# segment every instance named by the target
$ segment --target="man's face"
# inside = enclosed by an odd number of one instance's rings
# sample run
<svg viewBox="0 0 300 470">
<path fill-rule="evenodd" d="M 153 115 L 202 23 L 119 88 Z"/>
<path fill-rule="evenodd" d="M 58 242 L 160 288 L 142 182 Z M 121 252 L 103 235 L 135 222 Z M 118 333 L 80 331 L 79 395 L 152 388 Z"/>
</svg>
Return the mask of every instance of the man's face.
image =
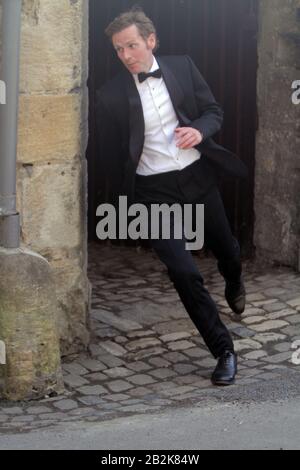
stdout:
<svg viewBox="0 0 300 470">
<path fill-rule="evenodd" d="M 156 44 L 156 38 L 154 33 L 150 34 L 146 40 L 141 36 L 136 25 L 132 25 L 117 33 L 112 36 L 112 42 L 119 58 L 131 74 L 137 74 L 141 72 L 149 72 L 153 63 L 153 56 L 152 52 Z"/>
</svg>

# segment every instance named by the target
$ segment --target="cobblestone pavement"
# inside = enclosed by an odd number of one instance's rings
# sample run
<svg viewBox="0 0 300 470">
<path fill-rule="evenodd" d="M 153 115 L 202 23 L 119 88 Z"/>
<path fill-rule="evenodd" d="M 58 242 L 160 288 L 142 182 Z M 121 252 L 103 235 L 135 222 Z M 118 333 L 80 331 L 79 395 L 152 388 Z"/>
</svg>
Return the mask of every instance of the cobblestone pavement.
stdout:
<svg viewBox="0 0 300 470">
<path fill-rule="evenodd" d="M 51 426 L 58 423 L 82 420 L 93 422 L 139 413 L 158 412 L 166 407 L 200 402 L 211 396 L 221 401 L 229 390 L 233 395 L 239 387 L 246 386 L 254 391 L 257 385 L 288 376 L 299 375 L 300 365 L 292 364 L 292 343 L 300 338 L 300 275 L 286 268 L 259 269 L 251 263 L 244 264 L 244 268 L 247 291 L 247 309 L 242 317 L 236 317 L 228 307 L 224 298 L 224 282 L 217 270 L 215 260 L 200 256 L 196 257 L 207 286 L 218 305 L 223 319 L 231 331 L 239 357 L 239 371 L 236 384 L 232 387 L 215 389 L 210 382 L 210 376 L 216 362 L 210 355 L 198 333 L 181 304 L 163 266 L 153 253 L 140 248 L 110 247 L 95 243 L 90 245 L 89 266 L 89 275 L 93 288 L 91 320 L 92 338 L 89 351 L 64 360 L 63 367 L 66 390 L 63 396 L 49 397 L 38 401 L 15 403 L 0 402 L 0 433 L 24 431 Z"/>
</svg>

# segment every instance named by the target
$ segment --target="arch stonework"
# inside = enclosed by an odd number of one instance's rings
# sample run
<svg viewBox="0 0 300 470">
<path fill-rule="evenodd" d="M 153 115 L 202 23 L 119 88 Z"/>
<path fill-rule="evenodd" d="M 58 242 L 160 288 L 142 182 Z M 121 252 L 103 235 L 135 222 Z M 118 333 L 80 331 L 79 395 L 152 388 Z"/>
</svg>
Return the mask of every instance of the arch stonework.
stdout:
<svg viewBox="0 0 300 470">
<path fill-rule="evenodd" d="M 43 256 L 50 264 L 55 284 L 57 305 L 57 314 L 62 354 L 69 354 L 85 348 L 89 342 L 88 323 L 88 314 L 90 287 L 87 276 L 87 167 L 85 155 L 88 135 L 88 93 L 87 89 L 88 67 L 88 0 L 23 0 L 20 63 L 20 87 L 17 165 L 17 207 L 21 217 L 21 245 Z"/>
<path fill-rule="evenodd" d="M 57 314 L 63 355 L 74 352 L 87 346 L 89 337 L 87 320 L 90 294 L 90 287 L 87 275 L 87 167 L 85 155 L 88 136 L 88 92 L 87 88 L 88 68 L 88 0 L 23 0 L 20 76 L 20 97 L 17 171 L 18 175 L 17 192 L 18 208 L 21 215 L 21 233 L 22 245 L 44 256 L 49 262 L 54 275 L 58 303 Z M 293 105 L 291 99 L 291 83 L 299 78 L 299 56 L 300 0 L 260 0 L 259 21 L 258 115 L 259 119 L 256 153 L 255 222 L 255 243 L 258 254 L 268 261 L 275 261 L 296 267 L 298 262 L 299 238 L 299 167 L 296 163 L 299 145 L 299 106 Z"/>
</svg>

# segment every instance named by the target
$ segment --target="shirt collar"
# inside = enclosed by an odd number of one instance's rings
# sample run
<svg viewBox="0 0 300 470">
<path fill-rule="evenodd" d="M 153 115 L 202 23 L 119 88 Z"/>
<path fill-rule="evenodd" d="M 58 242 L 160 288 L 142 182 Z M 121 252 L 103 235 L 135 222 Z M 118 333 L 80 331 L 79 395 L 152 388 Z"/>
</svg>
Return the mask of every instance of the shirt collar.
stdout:
<svg viewBox="0 0 300 470">
<path fill-rule="evenodd" d="M 159 65 L 154 55 L 153 57 L 153 63 L 151 69 L 150 68 L 149 72 L 153 72 L 157 70 L 158 68 L 159 70 Z M 133 74 L 134 79 L 136 84 L 141 85 L 143 85 L 139 82 L 138 78 L 138 74 Z"/>
</svg>

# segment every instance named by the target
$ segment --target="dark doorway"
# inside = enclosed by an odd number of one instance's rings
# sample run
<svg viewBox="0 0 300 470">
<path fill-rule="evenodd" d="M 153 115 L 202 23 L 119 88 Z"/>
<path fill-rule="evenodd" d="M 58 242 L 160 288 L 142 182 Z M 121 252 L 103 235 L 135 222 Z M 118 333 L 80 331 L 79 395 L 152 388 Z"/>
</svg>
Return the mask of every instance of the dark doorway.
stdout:
<svg viewBox="0 0 300 470">
<path fill-rule="evenodd" d="M 225 113 L 224 126 L 215 140 L 236 153 L 248 165 L 250 177 L 245 183 L 230 179 L 220 181 L 225 206 L 233 231 L 240 241 L 244 255 L 251 256 L 254 220 L 253 210 L 256 120 L 257 29 L 257 19 L 258 11 L 257 0 L 141 0 L 137 2 L 133 0 L 90 0 L 89 99 L 90 99 L 88 161 L 89 175 L 89 240 L 95 240 L 97 197 L 99 182 L 97 171 L 97 157 L 94 108 L 96 90 L 119 70 L 120 65 L 111 46 L 104 34 L 104 29 L 111 20 L 121 12 L 138 3 L 153 20 L 157 28 L 161 46 L 157 54 L 186 54 L 190 55 L 209 84 L 217 100 L 221 105 Z"/>
</svg>

